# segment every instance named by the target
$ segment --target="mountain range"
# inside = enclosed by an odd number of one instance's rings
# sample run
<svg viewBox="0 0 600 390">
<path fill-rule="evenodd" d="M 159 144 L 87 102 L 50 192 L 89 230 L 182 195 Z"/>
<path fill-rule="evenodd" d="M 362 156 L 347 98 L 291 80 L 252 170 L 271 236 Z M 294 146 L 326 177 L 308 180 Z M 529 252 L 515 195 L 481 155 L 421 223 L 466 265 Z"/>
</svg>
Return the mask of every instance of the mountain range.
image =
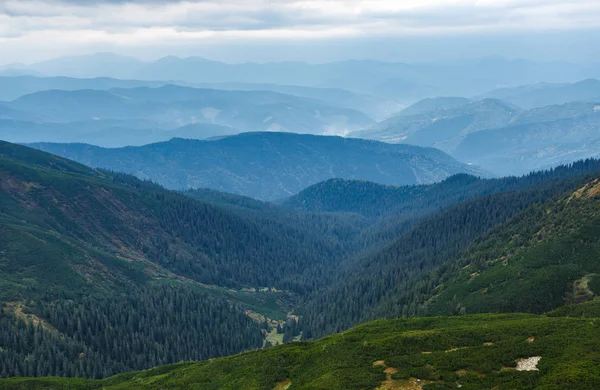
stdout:
<svg viewBox="0 0 600 390">
<path fill-rule="evenodd" d="M 125 79 L 152 80 L 175 80 L 197 83 L 205 82 L 216 83 L 225 82 L 262 83 L 348 89 L 352 91 L 387 97 L 400 102 L 411 102 L 425 97 L 444 95 L 473 96 L 503 86 L 514 86 L 544 82 L 572 82 L 588 78 L 600 77 L 597 64 L 578 64 L 563 62 L 538 62 L 523 60 L 489 59 L 459 63 L 413 64 L 353 60 L 322 64 L 311 64 L 296 62 L 229 64 L 198 57 L 179 58 L 171 56 L 148 62 L 109 53 L 99 53 L 94 55 L 59 58 L 34 64 L 17 66 L 20 74 L 30 71 L 33 75 L 84 77 L 111 77 Z"/>
<path fill-rule="evenodd" d="M 28 143 L 44 141 L 53 142 L 87 143 L 105 147 L 139 146 L 159 142 L 167 141 L 173 138 L 202 139 L 236 134 L 240 131 L 231 127 L 207 123 L 190 124 L 173 129 L 166 129 L 158 128 L 155 122 L 142 119 L 122 120 L 87 120 L 64 123 L 54 123 L 44 122 L 40 123 L 5 119 L 0 119 L 0 139 L 21 143 Z"/>
<path fill-rule="evenodd" d="M 86 90 L 107 90 L 117 88 L 138 88 L 142 87 L 157 88 L 167 85 L 177 85 L 186 86 L 186 83 L 174 81 L 152 81 L 130 80 L 123 80 L 106 77 L 90 78 L 80 78 L 60 76 L 56 77 L 22 76 L 0 76 L 0 101 L 11 101 L 26 95 L 49 90 L 61 90 L 65 91 Z"/>
<path fill-rule="evenodd" d="M 405 145 L 393 145 L 365 140 L 281 133 L 244 133 L 239 135 L 203 141 L 176 139 L 166 142 L 137 147 L 110 149 L 80 144 L 31 144 L 36 148 L 66 157 L 90 166 L 124 172 L 155 181 L 171 189 L 210 188 L 266 200 L 280 199 L 296 193 L 308 186 L 330 178 L 362 179 L 392 185 L 431 183 L 457 173 L 485 174 L 479 168 L 459 163 L 439 150 Z"/>
<path fill-rule="evenodd" d="M 495 179 L 467 185 L 466 190 L 457 185 L 455 190 L 469 195 L 449 204 L 437 212 L 423 214 L 394 236 L 391 243 L 356 258 L 339 274 L 339 279 L 304 307 L 304 331 L 309 337 L 320 336 L 340 331 L 363 322 L 383 317 L 437 315 L 456 315 L 461 313 L 522 311 L 541 313 L 559 307 L 573 290 L 577 280 L 596 272 L 592 264 L 597 245 L 595 239 L 583 241 L 582 248 L 586 255 L 544 255 L 544 250 L 558 250 L 553 241 L 561 242 L 563 230 L 554 230 L 548 235 L 541 234 L 551 221 L 563 219 L 562 225 L 573 234 L 595 231 L 586 223 L 587 207 L 597 208 L 596 175 L 583 173 L 598 171 L 597 162 L 587 161 L 553 171 L 541 172 L 518 178 Z M 481 269 L 472 272 L 471 278 L 494 269 L 494 279 L 481 278 L 489 289 L 483 292 L 470 286 L 478 280 L 464 279 L 468 262 L 465 258 L 475 262 Z M 441 204 L 449 192 L 443 191 L 430 199 L 426 204 Z M 453 293 L 459 289 L 451 286 L 459 283 L 463 293 L 469 292 L 470 302 Z M 372 197 L 360 195 L 365 205 L 377 198 L 376 191 Z M 495 291 L 495 304 L 487 306 L 483 303 Z M 509 267 L 503 260 L 519 255 Z M 519 273 L 528 272 L 528 277 L 514 276 Z M 597 217 L 590 211 L 590 224 Z M 481 189 L 486 187 L 487 195 L 481 196 Z M 567 244 L 564 248 L 575 249 Z M 348 301 L 353 309 L 348 310 Z M 560 266 L 561 258 L 565 267 Z"/>
<path fill-rule="evenodd" d="M 496 99 L 485 99 L 477 101 L 463 101 L 459 98 L 437 98 L 416 103 L 399 114 L 379 123 L 371 129 L 351 133 L 349 136 L 379 140 L 392 143 L 405 143 L 426 146 L 435 146 L 443 150 L 452 150 L 456 143 L 465 135 L 485 129 L 502 127 L 510 123 L 512 119 L 521 112 L 519 108 Z"/>
<path fill-rule="evenodd" d="M 3 107 L 29 113 L 44 118 L 45 122 L 64 123 L 88 120 L 138 120 L 142 119 L 152 121 L 162 128 L 171 128 L 198 123 L 207 123 L 238 128 L 242 131 L 268 130 L 273 131 L 293 131 L 303 133 L 343 133 L 372 124 L 372 120 L 362 112 L 327 106 L 318 101 L 270 92 L 209 90 L 169 85 L 157 88 L 144 87 L 127 89 L 61 91 L 62 90 L 49 90 L 26 95 L 8 103 L 2 103 Z M 5 119 L 18 119 L 9 116 Z"/>
<path fill-rule="evenodd" d="M 574 161 L 583 158 L 598 156 L 594 146 L 600 138 L 596 131 L 600 123 L 600 102 L 578 101 L 523 110 L 512 104 L 496 99 L 469 100 L 465 101 L 458 98 L 436 98 L 419 102 L 370 129 L 351 133 L 350 136 L 396 143 L 404 143 L 439 148 L 461 161 L 475 164 L 497 175 L 517 175 Z"/>
<path fill-rule="evenodd" d="M 221 90 L 187 87 L 178 85 L 108 79 L 30 78 L 0 78 L 0 84 L 6 84 L 8 92 L 18 95 L 28 90 L 34 90 L 54 86 L 65 89 L 43 90 L 23 95 L 10 102 L 0 102 L 0 139 L 13 142 L 77 142 L 109 147 L 136 146 L 179 138 L 202 139 L 239 133 L 245 131 L 277 131 L 319 134 L 341 134 L 373 124 L 373 120 L 363 112 L 337 105 L 330 105 L 322 100 L 267 91 L 253 91 Z M 371 101 L 373 110 L 378 110 L 379 102 L 344 91 L 332 90 L 329 101 L 335 101 L 340 95 L 346 98 L 347 106 L 359 105 L 364 101 Z M 307 96 L 319 94 L 310 88 L 305 88 L 302 93 Z M 73 89 L 81 87 L 89 87 L 98 89 Z M 112 88 L 116 85 L 128 88 Z"/>
<path fill-rule="evenodd" d="M 549 111 L 539 115 L 539 121 L 527 119 L 523 116 L 514 121 L 511 125 L 503 128 L 486 130 L 467 135 L 462 141 L 452 155 L 464 161 L 471 161 L 494 171 L 499 174 L 522 174 L 533 168 L 546 168 L 582 158 L 595 157 L 600 156 L 600 151 L 596 148 L 600 141 L 598 130 L 600 123 L 600 106 L 595 103 L 569 103 L 564 105 L 535 109 L 530 112 L 534 117 L 538 117 L 536 110 Z"/>
<path fill-rule="evenodd" d="M 261 83 L 224 82 L 220 83 L 192 83 L 173 80 L 169 81 L 135 80 L 124 80 L 105 77 L 91 78 L 19 76 L 12 77 L 0 76 L 0 101 L 11 101 L 26 95 L 49 90 L 61 90 L 70 91 L 91 89 L 96 90 L 108 90 L 116 88 L 128 89 L 145 87 L 157 88 L 169 85 L 174 85 L 199 88 L 238 91 L 267 91 L 316 100 L 329 106 L 352 109 L 363 112 L 376 119 L 382 119 L 400 110 L 404 106 L 394 101 L 377 98 L 371 95 L 361 94 L 338 88 L 320 88 L 304 86 Z"/>
</svg>

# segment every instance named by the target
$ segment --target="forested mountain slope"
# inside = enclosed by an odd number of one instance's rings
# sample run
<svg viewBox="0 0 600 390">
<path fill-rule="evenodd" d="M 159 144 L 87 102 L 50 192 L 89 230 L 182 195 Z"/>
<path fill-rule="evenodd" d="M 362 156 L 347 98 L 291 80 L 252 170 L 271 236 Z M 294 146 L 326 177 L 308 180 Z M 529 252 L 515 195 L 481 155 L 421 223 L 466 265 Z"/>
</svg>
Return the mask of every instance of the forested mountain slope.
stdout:
<svg viewBox="0 0 600 390">
<path fill-rule="evenodd" d="M 495 229 L 472 245 L 455 263 L 439 274 L 439 279 L 432 281 L 436 286 L 430 299 L 422 303 L 422 312 L 433 314 L 450 314 L 457 310 L 468 313 L 487 312 L 521 312 L 542 313 L 556 308 L 566 303 L 578 303 L 590 300 L 600 295 L 600 178 L 596 177 L 569 194 L 553 202 L 547 202 L 531 208 L 508 223 Z"/>
<path fill-rule="evenodd" d="M 171 189 L 209 188 L 265 200 L 273 200 L 287 197 L 302 190 L 310 185 L 332 178 L 362 179 L 380 183 L 397 185 L 435 182 L 457 173 L 483 174 L 478 168 L 462 164 L 437 149 L 415 147 L 408 145 L 394 145 L 364 140 L 282 133 L 245 133 L 239 135 L 204 141 L 177 139 L 166 142 L 137 147 L 107 149 L 81 144 L 35 144 L 31 146 L 92 166 L 130 173 L 145 179 L 151 179 Z"/>
<path fill-rule="evenodd" d="M 360 235 L 355 241 L 362 249 L 376 247 L 390 242 L 409 229 L 420 219 L 462 202 L 478 197 L 534 187 L 548 181 L 559 180 L 600 170 L 600 165 L 594 160 L 588 160 L 584 163 L 580 163 L 569 166 L 560 166 L 551 170 L 535 172 L 519 177 L 507 177 L 495 179 L 484 179 L 464 174 L 455 175 L 438 183 L 415 186 L 385 186 L 369 182 L 352 180 L 334 179 L 314 185 L 281 202 L 281 207 L 297 211 L 319 213 L 340 213 L 346 216 L 362 217 L 370 225 L 370 229 L 363 229 Z"/>
<path fill-rule="evenodd" d="M 540 204 L 552 203 L 582 186 L 590 177 L 590 173 L 577 176 L 576 172 L 598 171 L 597 162 L 589 161 L 576 164 L 571 168 L 571 177 L 565 168 L 561 179 L 560 175 L 527 188 L 478 197 L 445 209 L 415 222 L 390 245 L 380 250 L 369 253 L 353 262 L 347 263 L 337 282 L 330 287 L 311 296 L 303 310 L 306 337 L 312 337 L 346 329 L 351 326 L 375 318 L 428 314 L 420 306 L 435 293 L 434 288 L 440 284 L 437 280 L 459 259 L 462 253 L 493 229 L 501 229 L 501 226 Z M 564 280 L 565 286 L 573 281 Z M 582 210 L 580 215 L 586 215 Z"/>
<path fill-rule="evenodd" d="M 414 186 L 387 186 L 365 181 L 337 179 L 333 179 L 310 186 L 299 193 L 280 202 L 281 207 L 299 211 L 356 213 L 368 217 L 386 217 L 426 210 L 438 210 L 453 204 L 480 196 L 522 189 L 538 185 L 540 183 L 593 172 L 600 169 L 596 160 L 589 160 L 571 165 L 562 165 L 548 170 L 532 172 L 526 175 L 487 179 L 465 174 L 454 175 L 438 183 Z"/>
<path fill-rule="evenodd" d="M 288 344 L 260 351 L 197 363 L 183 363 L 141 372 L 124 374 L 101 381 L 49 378 L 0 380 L 0 389 L 46 388 L 61 389 L 268 389 L 415 389 L 430 390 L 458 388 L 472 390 L 492 388 L 517 390 L 532 389 L 556 390 L 563 389 L 586 390 L 600 387 L 600 370 L 597 361 L 600 357 L 600 342 L 598 321 L 586 319 L 541 317 L 530 315 L 479 315 L 475 316 L 426 318 L 406 320 L 377 321 L 354 328 L 346 332 L 310 342 Z"/>
<path fill-rule="evenodd" d="M 352 237 L 343 228 L 342 219 L 336 219 L 340 232 L 330 228 L 331 220 L 296 215 L 280 220 L 272 216 L 258 219 L 231 206 L 197 200 L 127 175 L 95 170 L 71 161 L 22 146 L 0 142 L 0 346 L 0 375 L 104 377 L 115 373 L 185 360 L 205 359 L 263 346 L 266 331 L 275 326 L 256 313 L 251 316 L 244 310 L 252 309 L 285 320 L 286 303 L 327 279 L 346 251 L 337 237 Z M 261 287 L 279 289 L 260 292 Z"/>
<path fill-rule="evenodd" d="M 23 221 L 27 222 L 26 229 L 33 224 L 43 235 L 50 231 L 69 240 L 65 245 L 75 242 L 78 249 L 89 247 L 100 249 L 111 254 L 144 261 L 149 258 L 154 262 L 175 272 L 179 271 L 201 282 L 235 286 L 244 285 L 285 287 L 272 277 L 277 274 L 284 279 L 295 273 L 291 267 L 302 273 L 308 268 L 306 261 L 325 264 L 323 256 L 331 255 L 334 249 L 316 235 L 312 236 L 315 252 L 306 246 L 306 233 L 299 229 L 297 234 L 291 232 L 285 238 L 264 226 L 222 208 L 193 200 L 183 195 L 167 191 L 156 185 L 146 183 L 127 175 L 99 172 L 62 159 L 55 163 L 56 157 L 50 156 L 51 162 L 44 162 L 46 154 L 25 148 L 3 143 L 3 148 L 20 148 L 32 154 L 31 161 L 38 159 L 51 170 L 3 157 L 2 206 L 3 219 L 10 222 L 10 230 L 18 229 L 18 234 L 23 234 L 19 224 Z M 70 171 L 62 171 L 63 165 L 69 167 Z M 278 261 L 281 257 L 289 260 L 285 263 Z M 76 166 L 78 171 L 73 172 L 70 164 Z M 275 270 L 284 266 L 281 273 Z"/>
</svg>

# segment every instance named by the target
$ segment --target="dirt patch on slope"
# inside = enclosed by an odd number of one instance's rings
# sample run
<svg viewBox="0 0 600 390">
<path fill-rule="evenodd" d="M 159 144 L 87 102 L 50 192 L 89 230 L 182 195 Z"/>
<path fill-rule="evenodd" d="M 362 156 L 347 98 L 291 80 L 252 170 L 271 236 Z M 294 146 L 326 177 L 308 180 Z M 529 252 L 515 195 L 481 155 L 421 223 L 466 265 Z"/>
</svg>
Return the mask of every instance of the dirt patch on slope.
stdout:
<svg viewBox="0 0 600 390">
<path fill-rule="evenodd" d="M 384 373 L 386 374 L 386 379 L 374 390 L 422 390 L 422 386 L 433 382 L 427 381 L 416 378 L 412 378 L 400 380 L 395 380 L 391 377 L 399 371 L 393 367 L 388 367 L 383 360 L 378 360 L 373 363 L 373 367 L 385 367 Z"/>
<path fill-rule="evenodd" d="M 290 379 L 286 379 L 286 380 L 276 383 L 275 388 L 274 386 L 273 390 L 286 390 L 291 386 L 292 382 Z"/>
<path fill-rule="evenodd" d="M 583 196 L 590 198 L 595 196 L 600 195 L 600 179 L 594 179 L 594 180 L 586 184 L 582 187 L 573 192 L 573 194 L 569 197 L 568 201 L 581 198 Z"/>
<path fill-rule="evenodd" d="M 534 357 L 519 359 L 517 361 L 517 365 L 516 370 L 519 371 L 540 371 L 537 367 L 537 365 L 541 359 L 540 355 Z"/>
</svg>

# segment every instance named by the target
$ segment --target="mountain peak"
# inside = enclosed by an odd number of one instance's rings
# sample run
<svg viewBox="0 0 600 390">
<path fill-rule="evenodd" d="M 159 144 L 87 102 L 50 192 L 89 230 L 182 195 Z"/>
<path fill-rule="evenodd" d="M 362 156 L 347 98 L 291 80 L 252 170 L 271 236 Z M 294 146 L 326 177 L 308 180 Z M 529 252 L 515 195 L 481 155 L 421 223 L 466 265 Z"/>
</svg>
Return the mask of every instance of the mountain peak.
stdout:
<svg viewBox="0 0 600 390">
<path fill-rule="evenodd" d="M 580 85 L 593 86 L 600 87 L 600 80 L 593 78 L 588 78 L 575 83 L 572 85 L 578 86 L 576 85 Z"/>
</svg>

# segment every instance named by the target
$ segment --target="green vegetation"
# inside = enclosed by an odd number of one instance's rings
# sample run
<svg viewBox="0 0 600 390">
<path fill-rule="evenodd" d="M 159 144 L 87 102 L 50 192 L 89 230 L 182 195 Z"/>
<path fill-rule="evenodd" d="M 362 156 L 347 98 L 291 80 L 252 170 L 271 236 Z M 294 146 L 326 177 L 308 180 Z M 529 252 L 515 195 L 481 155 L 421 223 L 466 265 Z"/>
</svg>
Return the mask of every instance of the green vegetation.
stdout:
<svg viewBox="0 0 600 390">
<path fill-rule="evenodd" d="M 600 290 L 600 258 L 599 160 L 589 160 L 523 177 L 485 180 L 462 174 L 430 186 L 388 187 L 357 181 L 332 180 L 313 187 L 279 205 L 209 190 L 169 191 L 156 184 L 124 174 L 93 169 L 25 147 L 0 142 L 0 377 L 91 377 L 98 380 L 14 379 L 0 382 L 0 388 L 174 388 L 309 388 L 361 388 L 421 386 L 427 389 L 455 388 L 458 382 L 465 388 L 579 388 L 574 378 L 583 375 L 582 384 L 596 384 L 598 372 L 584 368 L 597 362 L 595 334 Z M 375 322 L 315 342 L 297 343 L 292 341 L 325 336 L 377 318 L 460 315 L 456 317 Z M 513 371 L 517 359 L 541 356 L 538 372 Z M 102 379 L 115 374 L 185 361 L 202 361 Z M 547 315 L 463 316 L 475 313 L 524 312 L 538 314 L 552 311 Z M 276 348 L 214 360 L 210 359 L 286 342 Z"/>
<path fill-rule="evenodd" d="M 186 360 L 201 360 L 261 347 L 263 343 L 262 325 L 251 319 L 225 299 L 213 297 L 183 286 L 177 287 L 164 286 L 160 288 L 152 287 L 130 291 L 127 295 L 103 297 L 87 297 L 74 300 L 65 300 L 55 296 L 47 296 L 24 304 L 19 302 L 9 303 L 0 313 L 0 370 L 3 376 L 58 376 L 99 378 L 130 370 L 136 370 Z"/>
<path fill-rule="evenodd" d="M 559 317 L 557 316 L 568 317 L 573 317 L 578 318 L 582 317 L 591 318 L 600 318 L 600 299 L 596 298 L 594 300 L 578 304 L 569 304 L 561 307 L 547 314 L 550 316 Z"/>
<path fill-rule="evenodd" d="M 312 212 L 333 212 L 358 214 L 368 218 L 399 218 L 408 215 L 419 216 L 427 212 L 431 213 L 461 202 L 483 196 L 500 193 L 521 190 L 546 184 L 553 181 L 562 181 L 579 176 L 593 174 L 600 171 L 600 165 L 597 160 L 590 159 L 578 162 L 568 166 L 560 166 L 551 170 L 536 172 L 520 177 L 513 176 L 491 179 L 485 179 L 465 174 L 457 174 L 435 184 L 414 186 L 387 186 L 365 181 L 337 179 L 332 179 L 309 187 L 297 194 L 281 202 L 282 207 L 289 209 Z"/>
<path fill-rule="evenodd" d="M 600 320 L 516 315 L 482 315 L 458 317 L 442 317 L 401 320 L 375 321 L 314 342 L 292 343 L 259 351 L 197 363 L 182 363 L 141 372 L 124 374 L 101 381 L 82 381 L 78 379 L 12 379 L 0 381 L 0 389 L 55 388 L 88 389 L 275 389 L 278 383 L 291 382 L 289 389 L 374 389 L 386 383 L 389 375 L 391 389 L 404 389 L 403 384 L 419 382 L 424 390 L 460 388 L 471 390 L 486 388 L 509 389 L 591 389 L 600 387 L 600 328 Z M 535 371 L 517 371 L 517 360 L 541 356 Z"/>
<path fill-rule="evenodd" d="M 80 376 L 100 378 L 120 372 L 187 360 L 200 360 L 262 347 L 265 333 L 274 327 L 265 320 L 285 320 L 297 299 L 296 293 L 314 289 L 313 274 L 325 279 L 336 262 L 345 253 L 334 233 L 326 233 L 331 224 L 326 217 L 292 216 L 281 222 L 274 215 L 258 220 L 243 208 L 199 201 L 127 175 L 94 170 L 61 158 L 13 144 L 0 143 L 0 277 L 0 376 Z M 259 291 L 263 287 L 277 287 L 277 290 Z M 259 314 L 250 316 L 247 309 Z"/>
<path fill-rule="evenodd" d="M 427 185 L 393 187 L 363 181 L 334 179 L 314 185 L 287 199 L 280 204 L 284 208 L 303 212 L 339 213 L 345 216 L 363 217 L 369 228 L 361 230 L 361 234 L 353 240 L 363 252 L 367 248 L 377 250 L 393 241 L 415 225 L 416 221 L 463 202 L 485 196 L 546 186 L 553 182 L 559 182 L 555 195 L 570 188 L 565 184 L 577 177 L 600 171 L 600 165 L 594 160 L 586 160 L 567 166 L 562 166 L 551 170 L 537 172 L 521 177 L 507 177 L 495 179 L 484 179 L 464 174 L 455 175 L 438 183 Z"/>
<path fill-rule="evenodd" d="M 9 277 L 21 272 L 42 278 L 49 270 L 48 280 L 68 288 L 77 280 L 91 288 L 96 288 L 93 277 L 115 284 L 128 284 L 127 280 L 143 278 L 138 269 L 148 278 L 173 273 L 202 283 L 230 287 L 275 287 L 281 290 L 303 292 L 314 288 L 314 279 L 325 276 L 345 253 L 338 239 L 326 231 L 331 223 L 325 218 L 307 218 L 303 225 L 275 221 L 275 218 L 257 220 L 233 209 L 199 201 L 127 175 L 94 171 L 89 174 L 55 169 L 55 163 L 37 164 L 46 156 L 51 160 L 59 158 L 19 146 L 23 151 L 21 160 L 10 159 L 1 148 L 0 169 L 3 179 L 0 185 L 0 218 L 3 229 L 14 239 L 2 241 L 5 259 L 0 270 Z M 65 257 L 79 268 L 76 276 L 57 269 L 66 266 Z M 98 263 L 111 262 L 110 267 L 97 267 Z M 105 272 L 119 271 L 119 275 L 99 275 Z M 29 248 L 31 239 L 39 248 Z M 14 145 L 3 143 L 9 151 Z"/>
<path fill-rule="evenodd" d="M 538 230 L 529 222 L 537 222 L 541 213 L 588 182 L 592 176 L 558 179 L 559 170 L 547 180 L 531 177 L 522 179 L 536 181 L 532 187 L 475 198 L 417 220 L 392 243 L 380 249 L 366 254 L 349 264 L 333 285 L 315 295 L 303 308 L 305 337 L 317 337 L 343 330 L 360 323 L 379 318 L 408 317 L 418 315 L 434 315 L 485 312 L 515 311 L 541 313 L 562 306 L 567 290 L 573 283 L 572 273 L 561 272 L 569 269 L 569 260 L 564 258 L 562 271 L 554 272 L 555 280 L 545 279 L 546 286 L 554 290 L 545 289 L 543 293 L 552 293 L 552 300 L 547 300 L 548 296 L 538 295 L 545 305 L 534 307 L 527 299 L 524 290 L 513 293 L 509 286 L 496 296 L 508 304 L 503 307 L 487 306 L 480 291 L 471 295 L 482 304 L 476 309 L 466 303 L 460 293 L 448 287 L 455 280 L 462 280 L 478 270 L 468 272 L 462 268 L 473 261 L 461 261 L 478 245 L 489 250 L 488 259 L 500 258 L 498 243 L 511 245 L 512 229 L 533 229 L 529 237 L 533 237 Z M 597 203 L 591 198 L 583 197 L 570 203 L 570 209 L 555 217 L 557 223 L 572 214 L 571 219 L 585 220 L 589 209 L 597 209 Z M 474 290 L 482 290 L 493 285 L 492 291 L 500 291 L 502 279 L 492 276 L 490 280 L 481 275 L 481 286 Z M 594 272 L 594 267 L 588 267 L 591 271 L 579 270 L 577 279 Z M 472 257 L 478 261 L 486 257 L 476 250 Z M 516 302 L 524 302 L 518 306 L 510 300 L 514 294 Z M 541 276 L 538 265 L 531 270 Z M 486 237 L 494 232 L 498 233 L 486 242 Z M 588 261 L 593 261 L 594 255 L 586 254 Z M 465 294 L 472 287 L 463 284 Z M 567 243 L 564 250 L 573 250 L 572 246 Z M 528 287 L 535 289 L 533 281 Z M 554 236 L 549 231 L 547 239 Z M 519 262 L 514 262 L 515 267 L 520 267 Z M 520 282 L 511 279 L 512 284 Z M 497 268 L 503 272 L 506 268 Z"/>
<path fill-rule="evenodd" d="M 458 308 L 466 313 L 489 312 L 522 312 L 541 313 L 557 308 L 565 303 L 579 303 L 590 299 L 599 294 L 597 274 L 600 270 L 598 260 L 600 256 L 600 187 L 597 180 L 593 180 L 570 195 L 551 204 L 543 204 L 529 209 L 506 225 L 496 228 L 469 249 L 455 264 L 447 274 L 453 275 L 447 280 L 443 273 L 434 283 L 437 287 L 433 297 L 425 304 L 425 312 L 434 314 L 451 313 Z"/>
</svg>

